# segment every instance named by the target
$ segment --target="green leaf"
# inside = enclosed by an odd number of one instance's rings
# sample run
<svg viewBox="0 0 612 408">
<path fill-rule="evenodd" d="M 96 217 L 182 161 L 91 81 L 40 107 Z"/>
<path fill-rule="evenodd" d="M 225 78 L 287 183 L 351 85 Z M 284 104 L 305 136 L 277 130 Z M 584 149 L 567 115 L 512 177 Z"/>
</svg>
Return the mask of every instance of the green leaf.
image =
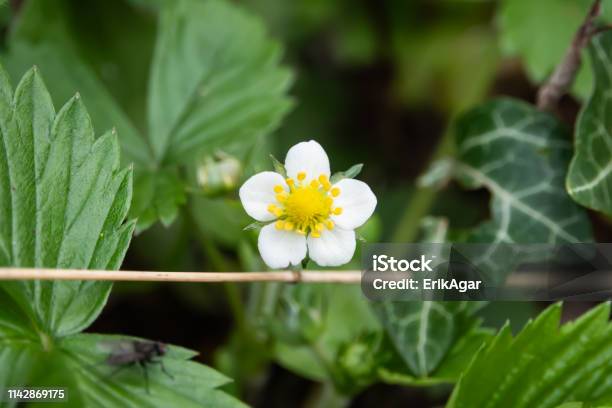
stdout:
<svg viewBox="0 0 612 408">
<path fill-rule="evenodd" d="M 151 144 L 158 162 L 177 163 L 205 149 L 240 140 L 242 144 L 274 129 L 291 105 L 285 93 L 291 81 L 291 72 L 278 66 L 281 55 L 280 45 L 268 38 L 261 22 L 228 2 L 217 0 L 198 1 L 192 0 L 178 0 L 163 9 L 160 16 L 158 36 L 151 74 L 148 113 Z"/>
<path fill-rule="evenodd" d="M 45 350 L 31 338 L 23 337 L 12 341 L 23 345 L 14 346 L 10 339 L 11 333 L 6 331 L 0 319 L 0 345 L 3 351 L 0 355 L 0 361 L 3 367 L 27 367 L 32 370 L 29 375 L 19 377 L 13 374 L 13 380 L 3 381 L 2 374 L 8 370 L 0 371 L 0 388 L 30 385 L 68 388 L 68 401 L 61 406 L 70 407 L 97 406 L 133 406 L 164 407 L 180 405 L 187 407 L 242 407 L 246 406 L 217 388 L 231 382 L 228 378 L 208 367 L 189 360 L 197 353 L 179 347 L 169 346 L 167 354 L 161 358 L 167 374 L 162 371 L 159 364 L 147 365 L 148 387 L 147 391 L 143 370 L 136 365 L 128 366 L 119 370 L 105 362 L 112 350 L 112 344 L 117 342 L 138 340 L 121 336 L 90 334 L 78 334 L 64 338 L 56 343 L 52 349 Z"/>
<path fill-rule="evenodd" d="M 579 203 L 587 207 L 612 215 L 612 117 L 609 103 L 612 90 L 612 33 L 606 32 L 593 38 L 590 48 L 590 53 L 595 81 L 594 92 L 583 107 L 576 126 L 575 144 L 575 153 L 569 168 L 567 179 L 567 189 L 570 195 Z"/>
<path fill-rule="evenodd" d="M 186 202 L 185 186 L 178 173 L 177 169 L 168 166 L 168 168 L 158 169 L 154 171 L 141 171 L 136 173 L 134 183 L 134 202 L 130 211 L 131 217 L 138 217 L 138 221 L 136 229 L 138 233 L 148 228 L 159 219 L 163 225 L 168 226 L 174 221 L 179 212 L 179 208 Z"/>
<path fill-rule="evenodd" d="M 93 269 L 118 269 L 130 240 L 134 226 L 133 222 L 123 223 L 128 211 L 131 199 L 131 168 L 120 169 L 119 150 L 116 133 L 108 132 L 96 140 L 89 116 L 79 96 L 73 97 L 56 115 L 49 95 L 37 70 L 33 68 L 23 77 L 14 94 L 4 71 L 0 71 L 0 217 L 4 221 L 0 226 L 0 265 L 5 266 Z M 64 335 L 82 330 L 96 317 L 106 301 L 111 285 L 106 282 L 57 282 L 20 281 L 3 283 L 3 287 L 26 312 L 39 328 L 51 335 Z"/>
<path fill-rule="evenodd" d="M 280 174 L 285 178 L 287 177 L 286 170 L 284 164 L 281 163 L 274 155 L 270 154 L 270 157 L 273 165 L 274 171 Z"/>
<path fill-rule="evenodd" d="M 544 81 L 552 73 L 556 66 L 563 58 L 572 41 L 574 35 L 586 16 L 592 3 L 592 0 L 543 0 L 535 1 L 513 0 L 503 0 L 498 13 L 501 30 L 501 46 L 506 54 L 521 57 L 529 76 L 536 84 Z M 573 87 L 575 94 L 583 98 L 587 98 L 593 85 L 589 65 L 586 58 Z M 603 2 L 603 21 L 612 21 L 612 7 Z"/>
<path fill-rule="evenodd" d="M 3 61 L 12 76 L 16 77 L 34 65 L 44 72 L 46 77 L 53 79 L 49 84 L 49 89 L 56 104 L 70 98 L 78 91 L 86 104 L 91 115 L 97 126 L 106 129 L 116 128 L 119 135 L 119 141 L 121 145 L 123 162 L 128 163 L 133 162 L 139 165 L 147 165 L 151 160 L 150 150 L 145 141 L 125 114 L 116 103 L 105 87 L 88 66 L 73 52 L 54 43 L 43 43 L 39 45 L 33 45 L 23 41 L 14 40 L 9 45 L 9 53 L 3 57 Z M 37 4 L 45 2 L 30 2 L 27 4 Z"/>
<path fill-rule="evenodd" d="M 537 111 L 533 106 L 514 100 L 504 99 L 487 103 L 467 113 L 458 120 L 456 130 L 458 157 L 456 176 L 469 188 L 487 188 L 492 195 L 491 204 L 492 218 L 474 229 L 468 238 L 469 242 L 483 242 L 492 244 L 481 260 L 494 280 L 504 279 L 503 266 L 515 257 L 502 249 L 497 243 L 548 243 L 583 242 L 591 240 L 590 224 L 584 211 L 576 205 L 566 192 L 564 182 L 571 151 L 570 136 L 565 128 L 551 115 Z"/>
<path fill-rule="evenodd" d="M 478 304 L 465 302 L 441 302 L 426 301 L 422 302 L 379 302 L 372 305 L 381 319 L 388 335 L 399 355 L 414 377 L 426 377 L 436 370 L 453 346 L 455 342 L 468 332 L 475 325 L 479 324 L 479 319 L 473 316 Z"/>
<path fill-rule="evenodd" d="M 335 380 L 329 370 L 329 365 L 334 359 L 339 348 L 348 341 L 352 341 L 358 334 L 368 330 L 379 329 L 379 325 L 362 294 L 360 288 L 356 286 L 314 284 L 313 289 L 321 291 L 323 299 L 329 299 L 327 306 L 322 313 L 322 317 L 325 328 L 316 340 L 314 345 L 297 346 L 294 342 L 288 343 L 280 340 L 275 343 L 274 351 L 278 362 L 285 367 L 306 377 L 317 381 L 328 380 Z"/>
<path fill-rule="evenodd" d="M 137 366 L 129 367 L 113 375 L 115 368 L 101 364 L 108 356 L 106 345 L 126 337 L 90 334 L 80 334 L 69 338 L 59 345 L 61 352 L 60 362 L 65 368 L 59 371 L 67 377 L 74 377 L 69 383 L 75 383 L 76 389 L 70 396 L 72 406 L 89 406 L 97 404 L 101 406 L 126 405 L 161 407 L 176 406 L 199 407 L 203 406 L 220 407 L 241 407 L 245 405 L 216 388 L 231 382 L 225 376 L 206 366 L 189 361 L 196 353 L 179 347 L 169 347 L 168 353 L 163 357 L 163 364 L 170 376 L 163 372 L 159 365 L 150 365 L 147 369 L 149 373 L 149 392 L 144 388 L 143 373 Z"/>
<path fill-rule="evenodd" d="M 36 69 L 32 69 L 23 77 L 13 95 L 6 73 L 0 69 L 0 218 L 6 221 L 0 224 L 0 266 L 94 269 L 118 269 L 131 238 L 135 222 L 124 223 L 131 200 L 131 168 L 120 169 L 118 138 L 113 130 L 96 139 L 89 116 L 79 96 L 75 96 L 56 115 L 50 97 Z M 0 368 L 0 389 L 28 386 L 67 387 L 70 396 L 66 406 L 170 406 L 178 403 L 184 406 L 243 406 L 238 401 L 216 389 L 229 381 L 210 368 L 188 361 L 195 353 L 172 346 L 162 362 L 172 376 L 165 375 L 157 366 L 148 367 L 150 392 L 146 391 L 143 373 L 137 366 L 123 368 L 120 373 L 112 373 L 116 368 L 105 363 L 110 351 L 102 349 L 101 344 L 119 337 L 77 334 L 95 319 L 106 302 L 111 286 L 109 282 L 47 281 L 15 281 L 2 283 L 0 290 Z"/>
<path fill-rule="evenodd" d="M 458 334 L 436 368 L 426 376 L 415 375 L 409 369 L 388 335 L 383 331 L 371 332 L 360 336 L 341 347 L 338 353 L 337 362 L 340 371 L 343 375 L 341 385 L 347 392 L 352 393 L 375 382 L 411 386 L 430 386 L 438 384 L 455 383 L 484 343 L 491 339 L 492 331 L 479 327 L 479 319 L 473 319 L 463 320 L 455 318 L 452 324 L 458 328 Z M 435 305 L 445 306 L 444 302 Z"/>
<path fill-rule="evenodd" d="M 391 348 L 395 349 L 395 353 L 382 352 L 381 361 L 377 376 L 385 382 L 409 385 L 427 385 L 455 381 L 462 369 L 466 366 L 477 349 L 487 336 L 487 332 L 479 327 L 481 320 L 473 314 L 484 304 L 472 302 L 437 302 L 433 301 L 415 302 L 387 302 L 374 302 L 372 306 L 385 327 Z M 440 243 L 445 242 L 448 229 L 448 221 L 442 218 L 426 217 L 422 223 L 422 242 Z"/>
<path fill-rule="evenodd" d="M 490 329 L 480 328 L 475 325 L 455 340 L 452 346 L 447 352 L 437 368 L 426 377 L 421 377 L 415 376 L 408 372 L 405 367 L 398 363 L 397 355 L 390 357 L 378 367 L 377 374 L 380 381 L 391 384 L 395 384 L 409 386 L 429 386 L 439 384 L 451 384 L 457 382 L 463 372 L 480 349 L 483 344 L 490 340 L 493 335 Z"/>
<path fill-rule="evenodd" d="M 479 352 L 456 386 L 448 404 L 447 408 L 474 407 L 518 408 L 536 406 L 540 408 L 555 407 L 563 403 L 576 401 L 606 403 L 612 403 L 612 326 L 609 322 L 610 304 L 606 303 L 598 306 L 576 320 L 560 327 L 561 305 L 557 304 L 547 308 L 535 321 L 530 321 L 516 337 L 512 336 L 508 325 L 501 329 L 495 338 Z"/>
<path fill-rule="evenodd" d="M 105 26 L 101 35 L 98 29 L 91 34 L 82 21 L 74 22 L 70 17 L 78 8 L 73 2 L 54 0 L 42 2 L 27 2 L 12 31 L 5 60 L 10 72 L 17 73 L 36 63 L 52 76 L 51 89 L 53 97 L 62 101 L 79 89 L 96 123 L 103 126 L 117 126 L 124 160 L 135 164 L 134 205 L 130 216 L 137 218 L 139 232 L 159 220 L 166 225 L 173 222 L 184 200 L 184 181 L 179 175 L 177 167 L 189 165 L 206 154 L 211 155 L 219 148 L 239 150 L 255 145 L 276 127 L 292 104 L 286 95 L 291 79 L 290 72 L 279 65 L 281 53 L 279 44 L 269 39 L 260 21 L 229 2 L 218 0 L 182 0 L 163 3 L 150 78 L 147 105 L 148 137 L 143 137 L 134 124 L 147 126 L 140 121 L 143 96 L 139 95 L 143 67 L 139 64 L 136 69 L 125 61 L 133 61 L 133 53 L 125 53 L 125 37 L 131 38 L 128 49 L 139 48 L 138 58 L 148 54 L 149 39 L 138 36 L 122 35 L 125 24 L 114 31 Z M 93 51 L 80 38 L 99 38 L 109 45 L 102 51 Z M 95 6 L 107 14 L 107 4 L 95 2 Z M 133 24 L 143 24 L 148 34 L 150 27 L 140 19 Z M 118 70 L 109 77 L 109 66 Z M 123 109 L 117 103 L 113 96 L 123 102 Z M 113 21 L 128 18 L 123 15 Z M 130 119 L 123 110 L 130 112 Z"/>
<path fill-rule="evenodd" d="M 26 384 L 31 375 L 32 369 L 41 358 L 41 346 L 46 338 L 37 335 L 31 325 L 31 321 L 15 303 L 12 299 L 0 290 L 0 367 L 10 367 L 10 369 L 0 369 L 0 389 L 5 390 L 11 386 Z"/>
<path fill-rule="evenodd" d="M 330 179 L 330 182 L 333 183 L 340 181 L 341 179 L 348 178 L 354 178 L 358 176 L 362 170 L 364 164 L 360 163 L 352 166 L 347 170 L 342 172 L 338 172 L 333 174 Z"/>
</svg>

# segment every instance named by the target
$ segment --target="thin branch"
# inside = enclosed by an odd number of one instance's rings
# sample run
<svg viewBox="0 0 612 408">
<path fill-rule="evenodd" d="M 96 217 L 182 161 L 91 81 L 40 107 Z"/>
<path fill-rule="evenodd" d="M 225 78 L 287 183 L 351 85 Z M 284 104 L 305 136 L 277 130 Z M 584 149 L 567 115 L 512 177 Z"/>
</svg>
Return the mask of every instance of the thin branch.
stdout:
<svg viewBox="0 0 612 408">
<path fill-rule="evenodd" d="M 588 44 L 593 35 L 601 30 L 595 26 L 595 19 L 599 16 L 601 9 L 601 0 L 594 0 L 594 1 L 584 21 L 577 31 L 572 42 L 560 64 L 556 68 L 552 75 L 540 89 L 537 96 L 537 106 L 540 110 L 551 111 L 555 109 L 559 100 L 568 90 L 573 83 L 581 64 L 581 55 L 582 51 Z"/>
<path fill-rule="evenodd" d="M 344 283 L 360 283 L 362 272 L 354 270 L 350 271 L 303 271 L 299 273 L 292 271 L 246 272 L 159 272 L 137 271 L 117 271 L 31 268 L 0 268 L 0 281 L 5 280 L 83 280 L 106 281 L 140 281 L 173 282 L 206 282 L 210 283 L 231 282 L 281 282 Z"/>
</svg>

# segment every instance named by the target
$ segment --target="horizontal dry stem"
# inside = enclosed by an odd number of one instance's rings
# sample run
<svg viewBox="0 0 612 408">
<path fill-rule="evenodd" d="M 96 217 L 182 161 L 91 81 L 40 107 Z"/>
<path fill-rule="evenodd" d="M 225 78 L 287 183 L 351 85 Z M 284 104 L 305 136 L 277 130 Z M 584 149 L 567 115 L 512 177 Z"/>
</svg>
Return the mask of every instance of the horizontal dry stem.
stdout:
<svg viewBox="0 0 612 408">
<path fill-rule="evenodd" d="M 0 268 L 0 280 L 84 280 L 107 281 L 146 281 L 169 282 L 283 282 L 342 283 L 359 283 L 361 279 L 361 271 L 281 271 L 259 272 L 164 272 L 142 271 L 115 271 L 93 270 L 62 269 L 26 268 Z"/>
</svg>

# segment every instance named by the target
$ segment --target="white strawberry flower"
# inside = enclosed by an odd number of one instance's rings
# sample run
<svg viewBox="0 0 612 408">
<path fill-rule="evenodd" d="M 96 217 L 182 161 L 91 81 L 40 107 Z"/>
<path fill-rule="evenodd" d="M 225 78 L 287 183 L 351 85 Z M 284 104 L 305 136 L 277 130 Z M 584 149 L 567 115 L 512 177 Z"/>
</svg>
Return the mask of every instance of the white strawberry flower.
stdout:
<svg viewBox="0 0 612 408">
<path fill-rule="evenodd" d="M 377 199 L 367 184 L 361 181 L 345 178 L 332 185 L 330 181 L 330 166 L 328 156 L 319 143 L 312 140 L 307 142 L 301 142 L 289 149 L 285 160 L 286 180 L 280 173 L 265 171 L 254 175 L 243 184 L 239 191 L 239 195 L 246 212 L 258 222 L 271 222 L 263 227 L 258 238 L 258 248 L 265 263 L 271 268 L 286 268 L 290 265 L 299 265 L 308 253 L 311 259 L 321 266 L 337 266 L 347 263 L 352 259 L 356 246 L 356 236 L 354 230 L 365 223 L 373 213 L 377 203 Z"/>
</svg>

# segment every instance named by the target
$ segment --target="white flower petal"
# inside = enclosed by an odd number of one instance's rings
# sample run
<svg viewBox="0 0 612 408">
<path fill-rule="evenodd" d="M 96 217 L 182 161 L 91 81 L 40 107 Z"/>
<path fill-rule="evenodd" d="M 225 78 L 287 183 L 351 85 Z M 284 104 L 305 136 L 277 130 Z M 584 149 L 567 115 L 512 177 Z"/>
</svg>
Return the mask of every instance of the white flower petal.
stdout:
<svg viewBox="0 0 612 408">
<path fill-rule="evenodd" d="M 293 231 L 277 230 L 274 224 L 269 224 L 262 228 L 258 238 L 258 247 L 262 258 L 268 267 L 273 268 L 287 268 L 290 264 L 295 265 L 299 265 L 306 255 L 307 249 L 305 236 L 299 234 Z"/>
<path fill-rule="evenodd" d="M 277 217 L 268 211 L 268 206 L 276 202 L 274 190 L 274 186 L 281 185 L 287 189 L 284 178 L 280 174 L 270 171 L 266 171 L 254 175 L 247 180 L 241 187 L 239 191 L 239 196 L 243 206 L 247 214 L 258 221 L 269 221 L 273 220 Z"/>
<path fill-rule="evenodd" d="M 331 230 L 324 230 L 319 238 L 314 238 L 310 235 L 307 240 L 309 253 L 310 258 L 316 262 L 320 266 L 338 266 L 348 263 L 352 258 L 355 252 L 356 244 L 355 232 L 351 230 L 344 230 L 340 228 L 335 228 Z"/>
<path fill-rule="evenodd" d="M 334 199 L 333 207 L 342 207 L 342 213 L 339 215 L 332 215 L 331 218 L 338 226 L 344 229 L 354 229 L 364 224 L 373 213 L 377 203 L 376 197 L 368 185 L 362 181 L 351 179 L 343 179 L 333 186 L 340 189 L 340 195 Z"/>
<path fill-rule="evenodd" d="M 330 176 L 330 166 L 328 156 L 320 144 L 313 140 L 299 143 L 290 148 L 286 155 L 285 166 L 288 177 L 296 179 L 299 172 L 306 172 L 306 182 L 317 178 L 322 174 L 328 177 Z"/>
</svg>

